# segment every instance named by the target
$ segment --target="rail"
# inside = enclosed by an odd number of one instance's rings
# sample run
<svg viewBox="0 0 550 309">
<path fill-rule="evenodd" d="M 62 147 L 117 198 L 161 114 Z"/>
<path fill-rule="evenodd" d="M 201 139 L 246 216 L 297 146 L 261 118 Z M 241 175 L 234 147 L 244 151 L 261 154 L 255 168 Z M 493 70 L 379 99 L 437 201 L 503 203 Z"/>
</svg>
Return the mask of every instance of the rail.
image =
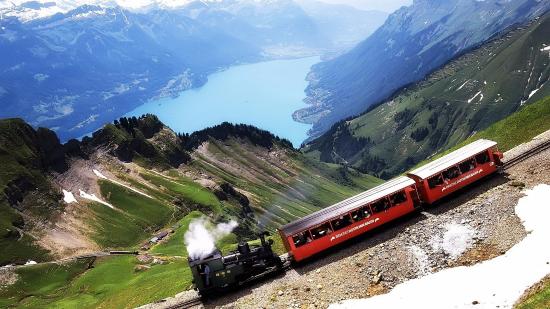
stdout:
<svg viewBox="0 0 550 309">
<path fill-rule="evenodd" d="M 503 169 L 507 169 L 533 156 L 539 153 L 548 149 L 550 149 L 550 140 L 548 140 L 514 157 L 509 160 L 506 161 L 503 165 Z"/>
<path fill-rule="evenodd" d="M 166 309 L 184 309 L 191 308 L 197 306 L 198 306 L 203 303 L 202 302 L 200 297 L 195 297 L 197 298 L 190 299 L 177 304 L 171 305 L 165 308 Z"/>
</svg>

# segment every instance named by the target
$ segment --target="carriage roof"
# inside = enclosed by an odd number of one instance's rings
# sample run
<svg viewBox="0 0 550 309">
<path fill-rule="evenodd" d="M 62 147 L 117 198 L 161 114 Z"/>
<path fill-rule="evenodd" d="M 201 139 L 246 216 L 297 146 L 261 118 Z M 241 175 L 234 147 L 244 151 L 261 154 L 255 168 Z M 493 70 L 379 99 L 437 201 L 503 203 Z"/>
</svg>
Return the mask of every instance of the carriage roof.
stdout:
<svg viewBox="0 0 550 309">
<path fill-rule="evenodd" d="M 342 201 L 283 226 L 279 229 L 286 235 L 289 236 L 306 229 L 314 227 L 331 219 L 347 213 L 362 206 L 399 191 L 416 183 L 411 179 L 405 176 L 401 176 L 368 190 Z"/>
<path fill-rule="evenodd" d="M 425 179 L 433 175 L 441 172 L 471 157 L 495 146 L 497 143 L 493 141 L 483 139 L 479 139 L 446 155 L 423 166 L 407 173 L 407 175 L 417 176 L 422 179 Z"/>
</svg>

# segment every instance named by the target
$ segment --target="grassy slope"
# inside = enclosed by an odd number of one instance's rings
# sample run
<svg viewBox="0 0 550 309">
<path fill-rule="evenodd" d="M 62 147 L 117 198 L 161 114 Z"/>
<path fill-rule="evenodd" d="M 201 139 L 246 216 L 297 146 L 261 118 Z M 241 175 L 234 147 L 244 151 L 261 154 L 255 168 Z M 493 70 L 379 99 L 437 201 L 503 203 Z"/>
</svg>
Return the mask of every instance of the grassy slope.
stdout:
<svg viewBox="0 0 550 309">
<path fill-rule="evenodd" d="M 191 201 L 209 207 L 213 212 L 217 213 L 221 212 L 220 202 L 213 193 L 200 185 L 185 177 L 179 175 L 175 178 L 147 172 L 145 172 L 139 175 L 151 184 L 163 189 L 164 192 L 169 192 L 169 194 L 182 196 Z"/>
<path fill-rule="evenodd" d="M 330 132 L 306 149 L 313 156 L 319 156 L 319 150 L 340 153 L 349 163 L 368 171 L 393 175 L 400 173 L 409 167 L 438 151 L 455 145 L 477 131 L 483 130 L 491 124 L 511 114 L 520 108 L 523 101 L 528 104 L 536 101 L 550 94 L 550 71 L 548 51 L 541 51 L 550 36 L 550 16 L 548 14 L 528 27 L 513 31 L 501 39 L 491 42 L 472 52 L 448 64 L 431 75 L 424 81 L 408 89 L 404 90 L 392 100 L 383 104 L 371 111 L 342 124 L 338 130 L 349 130 L 355 138 L 370 138 L 374 145 L 368 144 L 361 150 L 349 155 L 344 155 L 348 143 L 342 143 L 336 147 L 329 147 L 336 139 L 337 131 Z M 372 167 L 367 164 L 375 157 L 384 158 L 386 167 Z M 421 130 L 426 130 L 426 136 L 418 136 L 416 140 L 412 138 L 412 133 Z"/>
<path fill-rule="evenodd" d="M 39 265 L 18 269 L 17 274 L 21 277 L 15 284 L 6 289 L 0 290 L 0 306 L 16 305 L 23 308 L 130 308 L 169 296 L 173 295 L 189 286 L 191 276 L 184 259 L 176 259 L 161 265 L 155 265 L 146 271 L 136 271 L 135 267 L 138 263 L 134 256 L 118 256 L 99 259 L 93 263 L 93 268 L 88 269 L 87 261 L 80 260 L 62 265 L 54 264 Z"/>
<path fill-rule="evenodd" d="M 308 214 L 380 183 L 379 179 L 353 171 L 343 169 L 339 166 L 318 162 L 309 159 L 298 152 L 278 149 L 267 153 L 256 147 L 251 147 L 236 140 L 231 140 L 223 143 L 211 142 L 208 147 L 208 154 L 197 154 L 193 163 L 194 167 L 249 193 L 252 200 L 251 205 L 262 224 L 271 230 L 290 221 Z M 239 175 L 235 171 L 247 171 Z M 225 164 L 229 165 L 232 168 L 226 168 Z"/>
<path fill-rule="evenodd" d="M 116 209 L 112 209 L 104 205 L 96 203 L 90 203 L 89 207 L 93 214 L 90 219 L 94 232 L 92 236 L 93 240 L 101 246 L 107 248 L 121 248 L 134 247 L 142 240 L 150 236 L 152 232 L 164 226 L 169 223 L 173 216 L 175 211 L 172 206 L 157 200 L 148 198 L 118 185 L 107 181 L 101 180 L 99 183 L 102 195 L 106 197 L 107 201 L 113 205 Z"/>
<path fill-rule="evenodd" d="M 423 165 L 427 162 L 438 158 L 478 139 L 488 139 L 496 141 L 500 151 L 506 151 L 522 143 L 530 141 L 534 137 L 550 129 L 550 96 L 529 105 L 525 106 L 517 112 L 495 123 L 486 129 L 475 134 L 453 147 L 419 163 L 417 166 Z"/>
<path fill-rule="evenodd" d="M 184 242 L 184 235 L 188 228 L 192 220 L 204 216 L 204 214 L 198 211 L 193 211 L 187 215 L 183 218 L 177 223 L 178 227 L 170 237 L 168 240 L 161 243 L 153 247 L 150 251 L 153 254 L 157 255 L 178 256 L 187 256 L 187 251 Z"/>
<path fill-rule="evenodd" d="M 526 298 L 522 300 L 513 307 L 519 309 L 543 309 L 550 308 L 550 280 L 547 278 L 541 281 L 541 285 L 537 288 L 536 292 L 529 294 Z"/>
<path fill-rule="evenodd" d="M 550 129 L 550 96 L 536 102 L 526 106 L 514 114 L 492 125 L 486 129 L 478 133 L 467 139 L 461 144 L 466 144 L 477 139 L 482 138 L 491 139 L 499 143 L 499 149 L 503 151 L 509 150 L 517 145 L 530 140 L 534 137 Z"/>
</svg>

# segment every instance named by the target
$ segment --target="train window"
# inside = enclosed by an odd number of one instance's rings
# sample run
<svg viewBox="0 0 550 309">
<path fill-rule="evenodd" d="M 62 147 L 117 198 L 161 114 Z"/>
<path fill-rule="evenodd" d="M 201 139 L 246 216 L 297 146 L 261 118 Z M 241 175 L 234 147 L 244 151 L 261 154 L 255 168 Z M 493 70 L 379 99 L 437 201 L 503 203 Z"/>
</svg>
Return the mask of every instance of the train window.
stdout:
<svg viewBox="0 0 550 309">
<path fill-rule="evenodd" d="M 475 167 L 475 159 L 470 159 L 468 160 L 463 162 L 459 164 L 459 166 L 461 173 L 465 173 L 469 171 L 474 169 Z"/>
<path fill-rule="evenodd" d="M 320 238 L 329 234 L 333 231 L 332 230 L 329 223 L 325 223 L 311 230 L 311 234 L 314 240 Z"/>
<path fill-rule="evenodd" d="M 331 222 L 332 226 L 334 229 L 336 231 L 341 229 L 353 223 L 349 214 L 347 214 L 342 216 L 332 221 Z"/>
<path fill-rule="evenodd" d="M 459 169 L 455 166 L 452 167 L 448 169 L 443 172 L 443 175 L 445 179 L 450 180 L 458 177 L 459 175 Z"/>
<path fill-rule="evenodd" d="M 361 210 L 363 214 L 363 216 L 364 218 L 368 218 L 372 215 L 372 211 L 369 205 L 365 205 L 367 206 L 364 206 Z"/>
<path fill-rule="evenodd" d="M 383 211 L 389 208 L 390 204 L 387 198 L 383 198 L 371 204 L 372 210 L 373 208 L 373 212 L 376 213 Z"/>
<path fill-rule="evenodd" d="M 404 191 L 400 191 L 390 196 L 390 199 L 393 206 L 399 205 L 407 200 L 407 197 Z"/>
<path fill-rule="evenodd" d="M 299 233 L 295 235 L 292 237 L 296 248 L 300 247 L 311 241 L 311 239 L 308 231 L 304 231 L 306 232 Z"/>
<path fill-rule="evenodd" d="M 354 222 L 357 222 L 363 219 L 364 218 L 364 214 L 363 209 L 358 209 L 356 210 L 351 212 L 351 216 Z"/>
<path fill-rule="evenodd" d="M 441 174 L 436 175 L 428 179 L 428 184 L 431 189 L 435 188 L 435 187 L 443 184 L 443 178 Z"/>
<path fill-rule="evenodd" d="M 487 151 L 484 152 L 479 154 L 475 157 L 478 164 L 483 164 L 488 162 L 489 160 L 489 156 Z"/>
</svg>

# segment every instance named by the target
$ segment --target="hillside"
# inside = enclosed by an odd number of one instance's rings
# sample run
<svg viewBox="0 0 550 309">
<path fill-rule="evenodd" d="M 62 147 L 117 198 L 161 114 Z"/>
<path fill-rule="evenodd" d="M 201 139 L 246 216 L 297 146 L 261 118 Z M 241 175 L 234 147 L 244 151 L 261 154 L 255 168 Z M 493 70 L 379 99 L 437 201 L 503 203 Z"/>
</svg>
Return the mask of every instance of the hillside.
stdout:
<svg viewBox="0 0 550 309">
<path fill-rule="evenodd" d="M 60 201 L 62 196 L 45 175 L 49 172 L 63 172 L 68 168 L 65 156 L 65 151 L 53 131 L 41 128 L 37 130 L 20 120 L 0 120 L 0 160 L 2 164 L 0 170 L 0 189 L 2 193 L 0 197 L 0 244 L 2 248 L 0 256 L 0 264 L 5 264 L 9 262 L 24 262 L 28 259 L 48 258 L 48 252 L 35 243 L 32 233 L 23 233 L 23 229 L 31 230 L 33 226 L 41 221 L 54 220 L 65 209 Z M 32 220 L 25 219 L 32 216 Z"/>
<path fill-rule="evenodd" d="M 395 11 L 378 30 L 350 51 L 340 56 L 315 65 L 308 76 L 310 84 L 307 90 L 308 96 L 306 101 L 310 106 L 295 113 L 295 119 L 315 125 L 310 133 L 312 137 L 316 137 L 330 129 L 335 122 L 360 113 L 386 99 L 401 87 L 418 81 L 450 60 L 462 54 L 515 25 L 527 22 L 547 11 L 550 7 L 550 2 L 525 0 L 515 1 L 495 1 L 455 0 L 451 1 L 421 0 Z"/>
<path fill-rule="evenodd" d="M 4 163 L 0 169 L 2 194 L 0 204 L 2 231 L 0 240 L 3 247 L 0 264 L 23 263 L 29 260 L 42 261 L 110 248 L 135 248 L 144 240 L 158 230 L 172 225 L 194 211 L 199 211 L 216 221 L 237 218 L 241 224 L 240 237 L 252 237 L 259 221 L 262 226 L 273 231 L 275 227 L 379 183 L 377 179 L 343 167 L 312 161 L 293 148 L 290 143 L 262 130 L 246 125 L 233 125 L 227 123 L 188 135 L 178 135 L 165 126 L 152 114 L 140 117 L 122 118 L 94 133 L 80 142 L 73 140 L 64 145 L 60 144 L 54 132 L 46 129 L 35 129 L 18 119 L 1 120 L 0 155 Z"/>
<path fill-rule="evenodd" d="M 484 129 L 493 123 L 550 94 L 550 70 L 548 64 L 550 57 L 547 47 L 550 34 L 550 15 L 546 15 L 524 26 L 515 29 L 452 61 L 430 75 L 424 80 L 401 91 L 389 100 L 357 117 L 339 123 L 324 135 L 307 146 L 305 152 L 326 162 L 344 162 L 362 171 L 376 174 L 386 178 L 400 173 L 437 152 L 448 148 L 462 141 L 474 133 Z"/>
</svg>

